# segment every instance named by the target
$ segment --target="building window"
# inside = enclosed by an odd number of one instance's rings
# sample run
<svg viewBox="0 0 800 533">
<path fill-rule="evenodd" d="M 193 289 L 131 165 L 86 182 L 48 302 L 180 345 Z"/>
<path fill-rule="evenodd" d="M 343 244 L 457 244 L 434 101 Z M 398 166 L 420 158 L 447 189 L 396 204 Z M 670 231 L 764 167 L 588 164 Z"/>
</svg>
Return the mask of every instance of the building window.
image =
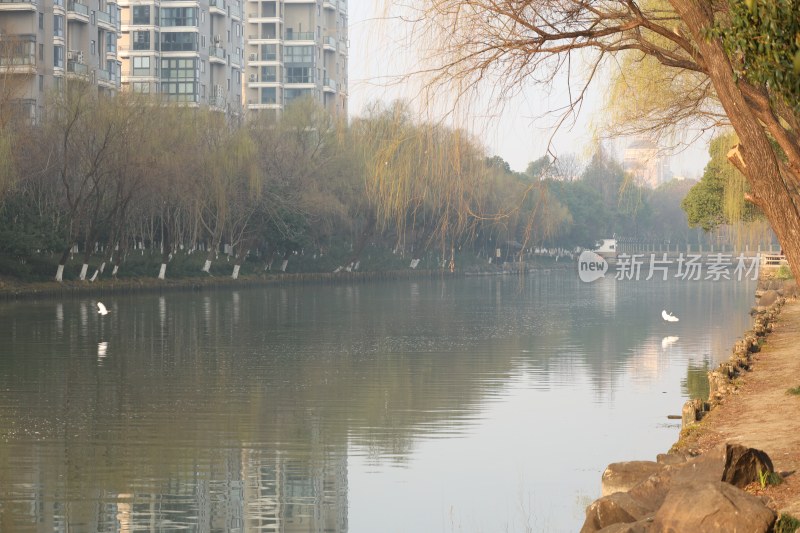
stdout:
<svg viewBox="0 0 800 533">
<path fill-rule="evenodd" d="M 38 19 L 39 29 L 44 29 L 44 15 L 43 13 L 39 13 Z"/>
<path fill-rule="evenodd" d="M 300 98 L 313 96 L 313 90 L 309 89 L 285 89 L 284 99 L 287 105 L 293 100 Z"/>
<path fill-rule="evenodd" d="M 284 51 L 284 59 L 285 63 L 293 63 L 314 64 L 315 59 L 314 48 L 313 46 L 287 46 Z"/>
<path fill-rule="evenodd" d="M 138 57 L 134 56 L 132 59 L 133 66 L 132 75 L 135 76 L 150 76 L 150 59 L 152 58 L 146 56 L 142 57 Z"/>
<path fill-rule="evenodd" d="M 261 81 L 268 82 L 275 82 L 279 81 L 277 77 L 277 67 L 273 66 L 261 66 Z"/>
<path fill-rule="evenodd" d="M 54 15 L 53 20 L 53 35 L 57 37 L 64 37 L 64 19 L 63 15 Z"/>
<path fill-rule="evenodd" d="M 54 46 L 54 67 L 60 68 L 64 68 L 64 46 Z"/>
<path fill-rule="evenodd" d="M 266 61 L 280 61 L 280 50 L 279 45 L 273 44 L 262 44 L 261 47 L 261 57 Z"/>
<path fill-rule="evenodd" d="M 112 32 L 106 32 L 106 52 L 113 53 L 117 53 L 117 34 Z"/>
<path fill-rule="evenodd" d="M 286 83 L 314 83 L 313 69 L 309 67 L 286 67 Z"/>
<path fill-rule="evenodd" d="M 132 82 L 132 88 L 133 92 L 146 94 L 150 93 L 150 83 L 146 82 Z"/>
<path fill-rule="evenodd" d="M 142 5 L 140 6 L 133 6 L 133 21 L 132 19 L 133 24 L 150 25 L 150 5 Z"/>
<path fill-rule="evenodd" d="M 197 51 L 197 34 L 193 32 L 161 32 L 161 51 Z"/>
<path fill-rule="evenodd" d="M 181 7 L 169 8 L 165 7 L 161 9 L 161 26 L 181 26 L 196 27 L 198 26 L 197 15 L 197 8 L 191 7 Z"/>
<path fill-rule="evenodd" d="M 44 89 L 44 75 L 39 75 L 38 78 L 39 91 L 43 91 Z"/>
<path fill-rule="evenodd" d="M 95 40 L 91 40 L 90 43 L 90 54 L 94 56 L 95 54 L 96 56 L 96 42 Z"/>
<path fill-rule="evenodd" d="M 167 95 L 168 100 L 182 102 L 196 102 L 198 89 L 196 66 L 196 60 L 192 58 L 167 58 L 161 60 L 161 74 L 162 80 L 168 80 L 161 83 L 160 92 Z"/>
<path fill-rule="evenodd" d="M 260 104 L 277 104 L 277 88 L 273 87 L 267 87 L 265 88 L 261 88 L 261 93 Z"/>
<path fill-rule="evenodd" d="M 39 43 L 39 59 L 40 61 L 44 61 L 44 44 Z"/>
<path fill-rule="evenodd" d="M 150 50 L 150 31 L 134 31 L 132 39 L 133 45 L 133 50 Z"/>
</svg>

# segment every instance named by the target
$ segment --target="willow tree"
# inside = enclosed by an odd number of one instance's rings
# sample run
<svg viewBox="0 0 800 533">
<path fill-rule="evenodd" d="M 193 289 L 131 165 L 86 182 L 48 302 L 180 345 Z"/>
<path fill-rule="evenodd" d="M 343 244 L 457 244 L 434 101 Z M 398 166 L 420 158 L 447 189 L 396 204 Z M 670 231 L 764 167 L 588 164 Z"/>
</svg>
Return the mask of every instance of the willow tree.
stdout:
<svg viewBox="0 0 800 533">
<path fill-rule="evenodd" d="M 452 129 L 436 123 L 416 122 L 408 106 L 402 103 L 395 103 L 387 108 L 376 108 L 353 125 L 365 164 L 365 191 L 375 209 L 366 229 L 371 231 L 377 224 L 384 228 L 393 227 L 401 237 L 410 225 L 413 230 L 420 225 L 422 238 L 417 240 L 419 250 L 431 241 L 439 241 L 444 252 L 449 244 L 451 260 L 455 239 L 469 229 L 476 221 L 476 208 L 488 170 L 485 164 L 483 151 L 473 137 L 462 130 Z M 363 247 L 367 233 L 363 233 L 354 251 L 354 261 Z"/>
<path fill-rule="evenodd" d="M 729 124 L 738 135 L 738 143 L 729 150 L 728 159 L 742 172 L 751 187 L 748 199 L 763 209 L 780 241 L 796 274 L 800 274 L 800 87 L 800 43 L 796 37 L 800 30 L 796 0 L 675 0 L 663 1 L 609 0 L 601 3 L 581 0 L 411 0 L 411 9 L 417 9 L 417 31 L 429 38 L 416 37 L 432 50 L 427 59 L 433 63 L 436 81 L 463 94 L 487 81 L 499 85 L 501 95 L 532 81 L 552 87 L 567 79 L 572 109 L 579 107 L 597 74 L 625 52 L 642 61 L 656 61 L 664 83 L 675 83 L 675 99 L 668 100 L 669 111 L 656 120 L 641 122 L 647 131 L 657 131 L 706 117 L 712 125 Z M 640 118 L 655 118 L 665 107 L 640 110 Z M 626 74 L 633 74 L 637 63 L 622 63 Z"/>
</svg>

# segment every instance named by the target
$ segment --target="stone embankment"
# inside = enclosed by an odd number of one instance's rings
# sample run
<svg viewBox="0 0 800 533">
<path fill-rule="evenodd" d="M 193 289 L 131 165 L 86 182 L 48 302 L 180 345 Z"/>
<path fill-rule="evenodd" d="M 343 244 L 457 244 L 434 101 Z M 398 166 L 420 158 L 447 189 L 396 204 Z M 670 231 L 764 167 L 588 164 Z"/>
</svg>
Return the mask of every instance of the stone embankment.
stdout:
<svg viewBox="0 0 800 533">
<path fill-rule="evenodd" d="M 581 533 L 698 532 L 741 532 L 745 533 L 794 531 L 785 518 L 779 520 L 777 511 L 786 507 L 786 493 L 780 502 L 765 493 L 764 488 L 791 477 L 793 483 L 792 471 L 776 472 L 768 454 L 741 441 L 752 436 L 753 430 L 741 426 L 758 424 L 751 414 L 737 411 L 739 431 L 736 438 L 725 439 L 699 421 L 721 406 L 727 407 L 728 399 L 739 396 L 739 388 L 745 373 L 751 370 L 787 299 L 794 299 L 799 293 L 794 281 L 762 280 L 756 293 L 757 301 L 753 309 L 753 327 L 735 344 L 731 358 L 709 373 L 710 394 L 707 400 L 691 400 L 682 407 L 682 437 L 669 454 L 660 454 L 656 461 L 633 461 L 610 464 L 602 475 L 602 496 L 588 507 Z M 765 450 L 785 455 L 781 446 L 773 447 L 770 441 L 758 440 Z M 697 436 L 704 432 L 715 435 L 701 443 Z M 791 429 L 782 441 L 795 439 Z M 797 500 L 796 495 L 789 494 L 789 499 Z"/>
</svg>

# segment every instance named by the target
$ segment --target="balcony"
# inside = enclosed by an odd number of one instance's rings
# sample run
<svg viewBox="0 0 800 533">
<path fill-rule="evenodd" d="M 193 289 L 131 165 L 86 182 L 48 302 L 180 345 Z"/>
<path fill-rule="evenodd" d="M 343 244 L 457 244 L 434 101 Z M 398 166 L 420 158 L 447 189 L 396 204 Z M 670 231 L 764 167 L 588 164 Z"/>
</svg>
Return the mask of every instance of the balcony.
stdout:
<svg viewBox="0 0 800 533">
<path fill-rule="evenodd" d="M 85 5 L 75 1 L 69 1 L 67 9 L 67 21 L 76 21 L 86 23 L 88 24 L 89 20 L 89 8 Z"/>
<path fill-rule="evenodd" d="M 36 40 L 35 35 L 7 35 L 0 39 L 0 45 L 7 53 L 0 55 L 0 71 L 4 74 L 14 74 L 31 75 L 36 73 Z"/>
<path fill-rule="evenodd" d="M 110 14 L 104 11 L 98 10 L 96 13 L 96 19 L 98 27 L 100 27 L 109 31 L 118 32 L 120 29 L 119 21 L 116 17 L 112 17 Z"/>
<path fill-rule="evenodd" d="M 327 36 L 323 38 L 323 49 L 329 51 L 336 52 L 337 46 L 337 39 L 332 36 Z"/>
<path fill-rule="evenodd" d="M 78 78 L 83 79 L 89 77 L 89 69 L 88 65 L 79 62 L 75 60 L 67 60 L 67 76 L 70 78 Z"/>
<path fill-rule="evenodd" d="M 225 110 L 226 106 L 226 98 L 221 95 L 213 95 L 209 97 L 209 106 L 213 107 L 213 108 Z"/>
<path fill-rule="evenodd" d="M 285 34 L 285 41 L 308 41 L 315 42 L 315 32 L 291 32 L 287 31 Z"/>
<path fill-rule="evenodd" d="M 222 64 L 226 64 L 226 54 L 225 49 L 217 46 L 211 46 L 208 51 L 209 59 L 210 63 Z"/>
<path fill-rule="evenodd" d="M 326 9 L 334 10 L 334 12 L 337 8 L 337 1 L 335 0 L 323 0 L 323 8 Z"/>
<path fill-rule="evenodd" d="M 227 15 L 225 5 L 225 0 L 209 0 L 209 11 L 210 13 L 224 16 Z"/>
<path fill-rule="evenodd" d="M 324 77 L 323 82 L 323 91 L 326 92 L 337 93 L 337 82 L 327 77 Z"/>
<path fill-rule="evenodd" d="M 241 67 L 242 65 L 242 60 L 241 56 L 234 54 L 232 54 L 228 56 L 230 61 L 230 64 L 235 67 Z"/>
<path fill-rule="evenodd" d="M 0 11 L 36 11 L 38 6 L 37 0 L 0 0 Z"/>
<path fill-rule="evenodd" d="M 95 71 L 98 85 L 105 87 L 114 88 L 118 88 L 118 76 L 115 74 L 106 70 L 99 69 Z"/>
</svg>

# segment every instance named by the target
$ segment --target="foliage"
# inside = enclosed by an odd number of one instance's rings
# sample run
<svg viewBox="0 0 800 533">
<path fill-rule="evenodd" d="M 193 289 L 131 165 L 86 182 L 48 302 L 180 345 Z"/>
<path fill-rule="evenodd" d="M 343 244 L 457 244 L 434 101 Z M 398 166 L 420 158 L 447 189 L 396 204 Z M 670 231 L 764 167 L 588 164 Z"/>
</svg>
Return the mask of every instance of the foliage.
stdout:
<svg viewBox="0 0 800 533">
<path fill-rule="evenodd" d="M 791 388 L 787 390 L 787 393 L 793 395 L 800 395 L 800 386 L 792 388 Z"/>
<path fill-rule="evenodd" d="M 734 134 L 719 135 L 711 141 L 709 152 L 711 159 L 707 165 L 701 181 L 690 190 L 682 204 L 691 227 L 700 227 L 706 231 L 710 231 L 724 224 L 731 224 L 739 221 L 750 222 L 761 216 L 758 208 L 744 199 L 748 189 L 745 178 L 727 159 L 728 150 L 737 142 Z"/>
<path fill-rule="evenodd" d="M 775 270 L 774 276 L 776 279 L 785 280 L 793 278 L 791 270 L 785 265 L 780 265 L 776 271 Z"/>
<path fill-rule="evenodd" d="M 800 527 L 800 519 L 797 518 L 789 514 L 781 513 L 773 528 L 774 533 L 796 533 Z"/>
<path fill-rule="evenodd" d="M 710 36 L 720 38 L 733 63 L 737 75 L 755 84 L 769 87 L 773 95 L 793 107 L 796 111 L 800 111 L 800 19 L 798 15 L 800 4 L 795 0 L 728 0 L 729 16 L 722 20 L 708 32 Z"/>
</svg>

